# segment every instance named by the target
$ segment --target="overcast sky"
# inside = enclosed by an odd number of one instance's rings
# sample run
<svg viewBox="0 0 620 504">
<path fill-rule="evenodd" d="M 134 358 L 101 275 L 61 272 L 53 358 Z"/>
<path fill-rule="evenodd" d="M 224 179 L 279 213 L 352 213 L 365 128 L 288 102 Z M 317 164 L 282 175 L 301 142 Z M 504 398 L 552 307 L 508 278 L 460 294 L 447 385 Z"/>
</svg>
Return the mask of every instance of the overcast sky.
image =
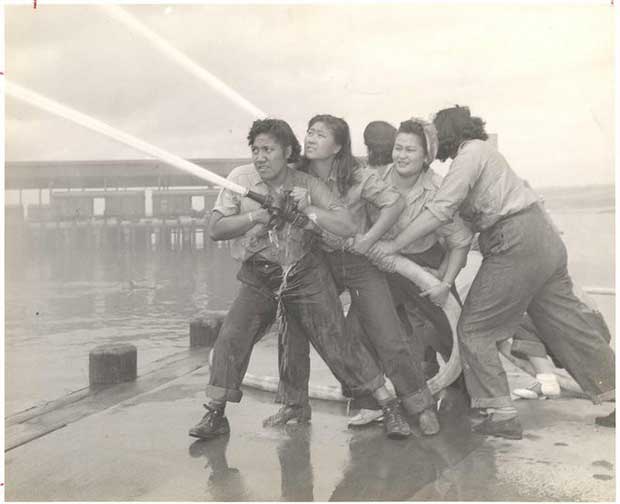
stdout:
<svg viewBox="0 0 620 504">
<path fill-rule="evenodd" d="M 362 130 L 369 121 L 382 118 L 396 125 L 412 115 L 427 117 L 438 109 L 455 104 L 467 105 L 487 122 L 487 131 L 499 134 L 499 147 L 517 172 L 536 186 L 613 183 L 614 142 L 613 87 L 613 8 L 607 6 L 509 5 L 357 5 L 177 6 L 163 5 L 126 7 L 135 17 L 272 116 L 287 119 L 301 139 L 308 119 L 319 112 L 343 116 L 351 126 L 355 153 L 363 155 Z M 245 135 L 254 117 L 170 61 L 138 35 L 113 20 L 98 6 L 51 6 L 39 3 L 38 8 L 6 6 L 6 74 L 9 79 L 184 157 L 248 157 Z M 6 159 L 10 160 L 142 158 L 143 154 L 7 97 L 6 106 Z"/>
</svg>

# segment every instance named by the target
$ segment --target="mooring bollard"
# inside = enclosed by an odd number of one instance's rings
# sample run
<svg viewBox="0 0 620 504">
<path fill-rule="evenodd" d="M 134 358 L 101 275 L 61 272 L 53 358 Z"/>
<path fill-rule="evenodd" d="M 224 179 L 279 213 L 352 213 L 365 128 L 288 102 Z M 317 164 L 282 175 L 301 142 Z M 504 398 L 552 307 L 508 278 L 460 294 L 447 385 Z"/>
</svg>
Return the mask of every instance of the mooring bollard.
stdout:
<svg viewBox="0 0 620 504">
<path fill-rule="evenodd" d="M 189 334 L 190 338 L 190 347 L 213 347 L 227 313 L 226 311 L 211 311 L 201 318 L 191 321 Z"/>
<path fill-rule="evenodd" d="M 128 344 L 105 344 L 96 347 L 89 353 L 89 381 L 90 385 L 114 384 L 136 380 L 137 375 L 137 349 L 134 345 Z"/>
</svg>

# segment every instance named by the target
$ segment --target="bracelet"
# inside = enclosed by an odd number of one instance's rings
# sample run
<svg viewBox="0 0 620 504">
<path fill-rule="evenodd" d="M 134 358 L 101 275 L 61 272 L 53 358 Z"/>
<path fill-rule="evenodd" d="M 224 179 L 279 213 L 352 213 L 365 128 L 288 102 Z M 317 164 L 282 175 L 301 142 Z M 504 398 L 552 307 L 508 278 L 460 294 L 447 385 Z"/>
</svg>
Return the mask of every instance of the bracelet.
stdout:
<svg viewBox="0 0 620 504">
<path fill-rule="evenodd" d="M 318 219 L 318 217 L 316 213 L 312 212 L 308 214 L 308 216 L 309 220 L 313 222 L 313 223 L 318 225 L 317 221 Z"/>
<path fill-rule="evenodd" d="M 250 223 L 254 223 L 254 219 L 252 213 L 252 212 L 251 210 L 248 214 L 248 216 Z"/>
</svg>

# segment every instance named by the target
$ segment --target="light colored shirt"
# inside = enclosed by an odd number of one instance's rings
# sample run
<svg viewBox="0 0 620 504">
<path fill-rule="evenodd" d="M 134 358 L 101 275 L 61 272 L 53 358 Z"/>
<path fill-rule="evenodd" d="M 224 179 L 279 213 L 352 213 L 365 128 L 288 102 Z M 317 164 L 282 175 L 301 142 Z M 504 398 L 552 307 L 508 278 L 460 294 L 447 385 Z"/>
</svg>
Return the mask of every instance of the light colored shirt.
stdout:
<svg viewBox="0 0 620 504">
<path fill-rule="evenodd" d="M 430 168 L 421 174 L 413 187 L 409 190 L 405 196 L 406 207 L 400 215 L 397 221 L 388 232 L 384 235 L 383 239 L 394 239 L 404 231 L 410 223 L 422 213 L 426 203 L 432 200 L 441 185 L 442 177 Z M 444 238 L 446 246 L 451 249 L 470 247 L 473 237 L 473 232 L 457 214 L 452 222 L 448 222 L 429 234 L 407 245 L 400 252 L 406 254 L 418 254 L 430 249 L 440 238 Z M 379 172 L 383 180 L 387 183 L 392 184 L 392 176 L 394 164 L 379 168 Z M 371 211 L 371 220 L 375 221 L 378 217 L 378 213 Z"/>
<path fill-rule="evenodd" d="M 385 183 L 374 169 L 370 169 L 364 166 L 357 170 L 352 185 L 342 199 L 352 216 L 357 229 L 357 233 L 363 234 L 370 228 L 370 224 L 366 208 L 367 204 L 378 210 L 392 205 L 399 199 L 400 195 L 397 190 Z M 335 173 L 331 173 L 325 182 L 329 188 L 334 194 L 338 194 L 337 179 Z M 316 177 L 320 178 L 311 168 L 310 173 Z"/>
<path fill-rule="evenodd" d="M 256 254 L 269 261 L 275 262 L 284 266 L 292 264 L 302 258 L 310 249 L 314 234 L 287 223 L 279 230 L 268 231 L 266 225 L 258 223 L 241 236 L 231 240 L 231 256 L 237 260 L 244 261 Z M 278 191 L 300 187 L 307 189 L 313 205 L 328 210 L 344 208 L 343 203 L 319 179 L 289 167 L 287 177 L 283 184 Z M 213 209 L 225 217 L 233 215 L 243 214 L 259 209 L 260 205 L 255 201 L 227 189 L 221 189 Z M 229 174 L 227 179 L 260 194 L 275 194 L 274 190 L 263 181 L 252 163 L 235 168 Z"/>
<path fill-rule="evenodd" d="M 481 231 L 494 225 L 499 219 L 520 211 L 539 201 L 536 193 L 530 188 L 516 175 L 502 155 L 491 145 L 481 140 L 469 140 L 462 143 L 455 158 L 452 162 L 449 170 L 432 201 L 426 203 L 426 208 L 442 222 L 451 222 L 458 211 L 463 219 L 468 222 L 474 231 Z"/>
</svg>

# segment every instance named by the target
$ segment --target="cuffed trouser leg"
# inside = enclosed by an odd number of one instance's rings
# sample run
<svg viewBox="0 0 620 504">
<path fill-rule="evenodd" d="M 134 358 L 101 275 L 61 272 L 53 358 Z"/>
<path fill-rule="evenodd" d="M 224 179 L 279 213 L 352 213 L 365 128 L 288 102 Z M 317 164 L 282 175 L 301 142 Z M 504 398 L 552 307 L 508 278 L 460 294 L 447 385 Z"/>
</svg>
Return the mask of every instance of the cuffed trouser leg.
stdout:
<svg viewBox="0 0 620 504">
<path fill-rule="evenodd" d="M 613 397 L 614 379 L 614 354 L 601 343 L 606 340 L 583 312 L 588 308 L 578 301 L 572 291 L 572 285 L 566 269 L 566 249 L 561 239 L 537 206 L 532 209 L 499 222 L 490 229 L 482 232 L 479 240 L 484 259 L 464 305 L 458 326 L 464 373 L 473 407 L 499 407 L 510 405 L 508 383 L 499 359 L 496 343 L 514 335 L 526 310 L 536 326 L 538 337 L 595 401 Z M 584 354 L 591 365 L 584 366 Z"/>
<path fill-rule="evenodd" d="M 511 405 L 510 392 L 505 370 L 499 358 L 497 343 L 512 336 L 519 324 L 529 299 L 523 297 L 523 292 L 508 287 L 511 279 L 519 276 L 517 270 L 511 270 L 511 264 L 503 258 L 493 258 L 484 260 L 473 282 L 461 314 L 457 327 L 463 370 L 467 388 L 471 397 L 471 406 L 475 408 L 504 407 Z M 499 277 L 507 280 L 499 282 Z"/>
<path fill-rule="evenodd" d="M 244 376 L 247 370 L 252 349 L 255 343 L 264 335 L 266 330 L 275 320 L 276 308 L 276 303 L 273 296 L 254 287 L 242 283 L 240 290 L 225 319 L 213 349 L 213 361 L 210 373 L 210 381 L 206 388 L 207 396 L 217 401 L 240 402 L 242 395 L 240 388 Z"/>
<path fill-rule="evenodd" d="M 606 339 L 606 335 L 601 330 L 601 326 L 594 311 L 578 299 L 573 293 L 572 282 L 563 264 L 536 295 L 528 308 L 528 312 L 538 330 L 538 334 L 556 358 L 595 403 L 614 398 L 615 384 L 615 356 Z"/>
<path fill-rule="evenodd" d="M 359 317 L 359 322 L 365 333 L 367 340 L 380 360 L 380 366 L 393 383 L 399 398 L 404 399 L 410 397 L 431 397 L 428 406 L 432 405 L 432 396 L 429 391 L 427 395 L 423 390 L 428 390 L 421 365 L 422 355 L 414 355 L 398 316 L 385 275 L 369 262 L 366 258 L 345 252 L 333 252 L 328 255 L 331 269 L 337 284 L 348 288 L 351 296 L 351 305 L 354 316 Z M 403 401 L 405 408 L 411 408 L 410 413 L 418 413 L 417 400 Z"/>
<path fill-rule="evenodd" d="M 296 372 L 294 368 L 299 361 L 305 366 L 306 356 L 309 351 L 308 341 L 312 344 L 338 380 L 353 394 L 371 393 L 385 384 L 383 374 L 366 348 L 356 336 L 345 331 L 344 317 L 335 285 L 329 271 L 321 258 L 312 253 L 307 255 L 293 269 L 289 275 L 288 288 L 283 291 L 282 300 L 287 326 L 283 339 L 283 355 L 280 360 L 280 400 L 289 403 L 299 396 L 300 391 L 307 391 L 309 372 Z M 293 397 L 287 397 L 287 393 L 291 393 Z"/>
</svg>

